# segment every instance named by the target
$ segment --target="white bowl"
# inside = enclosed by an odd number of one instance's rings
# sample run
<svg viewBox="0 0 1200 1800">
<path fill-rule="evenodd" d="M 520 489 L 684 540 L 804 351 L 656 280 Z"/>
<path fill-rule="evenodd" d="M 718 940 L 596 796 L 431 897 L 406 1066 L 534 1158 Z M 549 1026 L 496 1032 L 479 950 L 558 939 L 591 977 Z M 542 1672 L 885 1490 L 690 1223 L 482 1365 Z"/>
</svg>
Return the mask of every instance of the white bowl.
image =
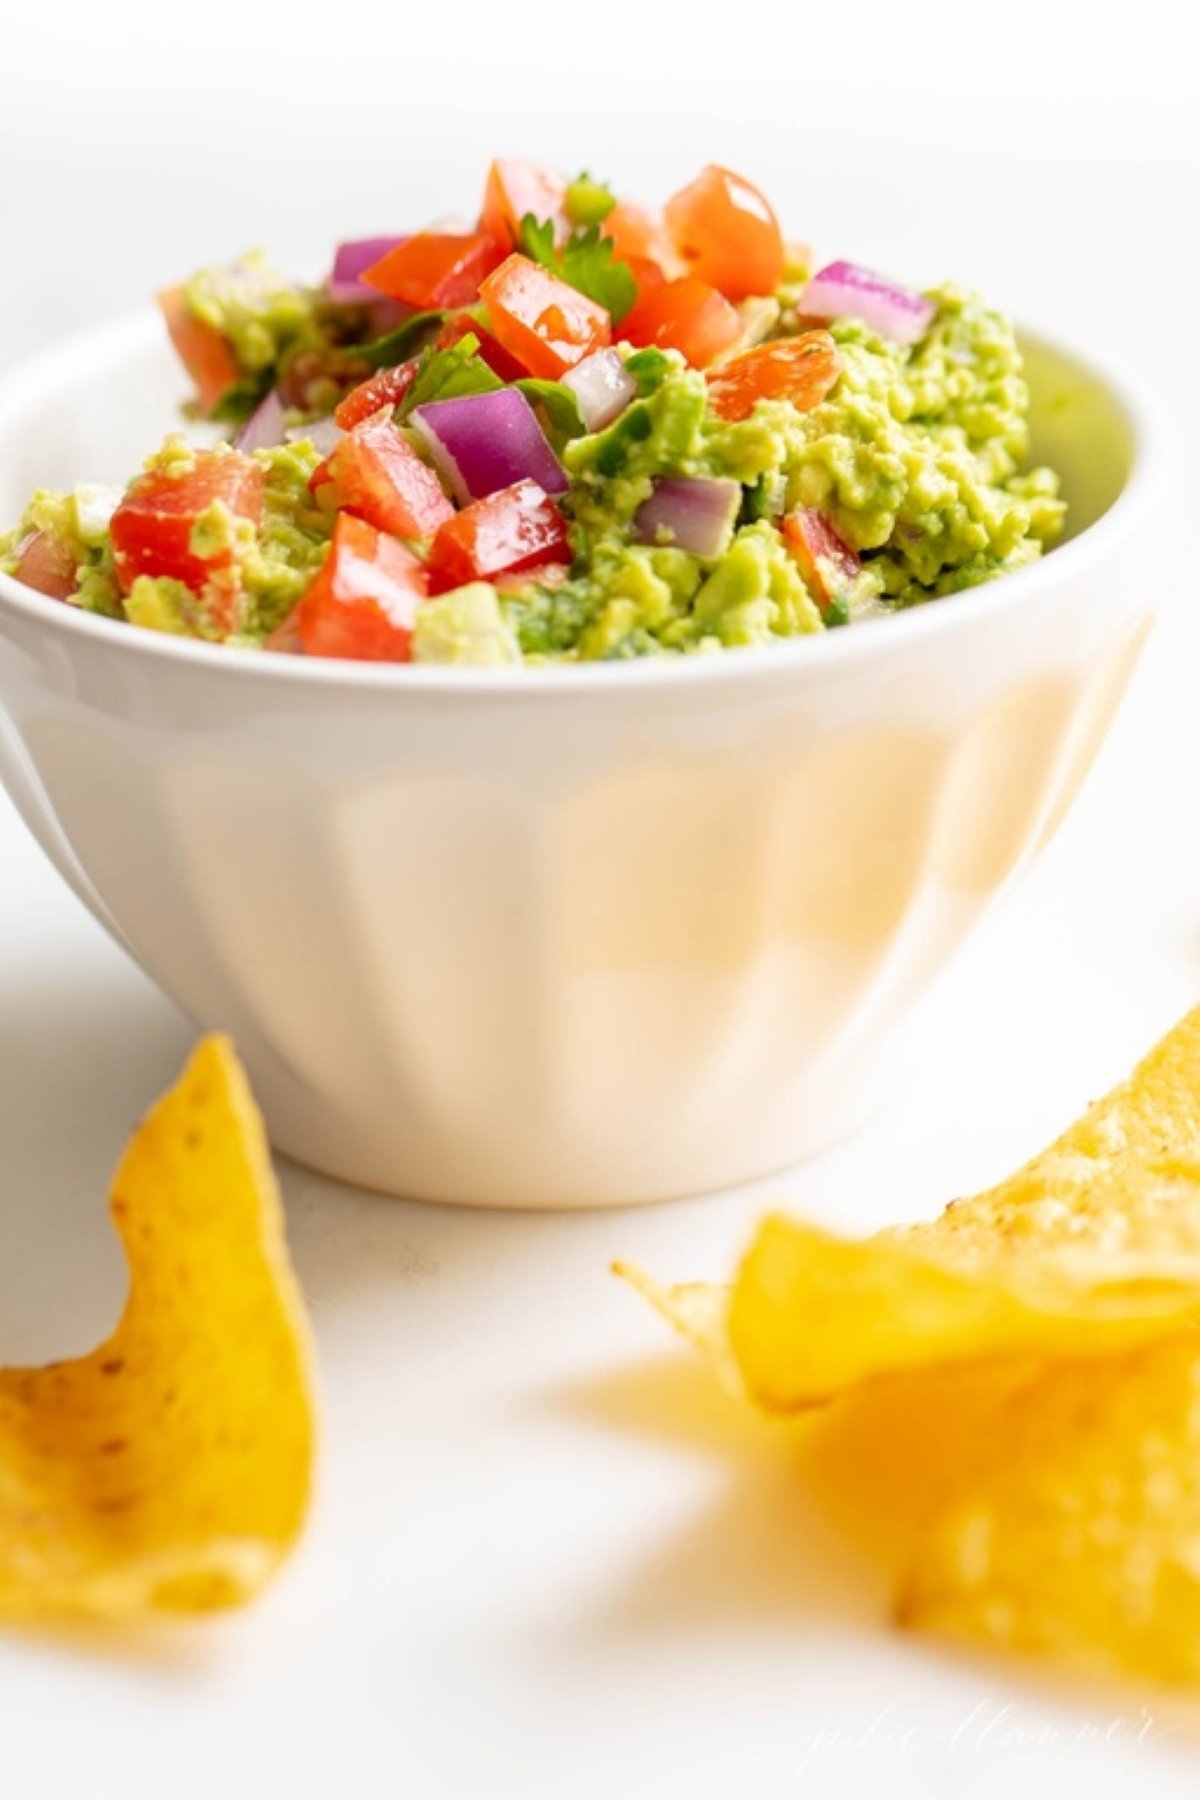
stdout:
<svg viewBox="0 0 1200 1800">
<path fill-rule="evenodd" d="M 501 672 L 377 667 L 232 651 L 129 628 L 54 603 L 0 577 L 0 773 L 45 852 L 103 924 L 200 1025 L 230 1030 L 241 1049 L 280 1150 L 349 1181 L 430 1200 L 547 1207 L 642 1201 L 738 1182 L 799 1158 L 843 1133 L 871 1103 L 874 1067 L 900 1021 L 1000 888 L 1044 843 L 1068 807 L 1111 719 L 1163 585 L 1172 516 L 1160 419 L 1132 385 L 1028 337 L 1037 454 L 1062 470 L 1075 536 L 1028 570 L 917 611 L 810 640 L 698 659 Z M 0 518 L 14 518 L 32 486 L 124 477 L 171 424 L 181 385 L 155 320 L 142 317 L 74 341 L 0 381 Z"/>
</svg>

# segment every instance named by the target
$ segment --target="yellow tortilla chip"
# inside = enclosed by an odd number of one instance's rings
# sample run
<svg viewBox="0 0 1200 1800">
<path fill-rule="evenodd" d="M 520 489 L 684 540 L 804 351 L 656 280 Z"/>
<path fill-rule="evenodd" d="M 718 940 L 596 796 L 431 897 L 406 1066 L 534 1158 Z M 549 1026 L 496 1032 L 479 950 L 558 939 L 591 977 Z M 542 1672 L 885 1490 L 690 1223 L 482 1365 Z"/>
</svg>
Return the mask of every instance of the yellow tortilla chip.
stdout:
<svg viewBox="0 0 1200 1800">
<path fill-rule="evenodd" d="M 746 1387 L 765 1410 L 784 1413 L 822 1403 L 863 1381 L 934 1366 L 1010 1357 L 1110 1354 L 1200 1321 L 1200 1169 L 1189 1179 L 1154 1183 L 1151 1192 L 1156 1223 L 1172 1208 L 1174 1236 L 1191 1240 L 1188 1254 L 1129 1250 L 1112 1256 L 1023 1234 L 1013 1251 L 997 1217 L 996 1243 L 990 1262 L 983 1254 L 984 1230 L 975 1231 L 964 1256 L 957 1236 L 941 1240 L 934 1231 L 852 1241 L 780 1216 L 765 1221 L 739 1272 L 727 1311 L 730 1349 Z M 1112 1195 L 1113 1214 L 1127 1242 L 1146 1195 L 1124 1190 Z"/>
<path fill-rule="evenodd" d="M 896 1571 L 902 1621 L 1165 1679 L 1200 1680 L 1200 1008 L 1170 1033 L 1131 1077 L 1007 1183 L 950 1207 L 938 1220 L 857 1242 L 778 1217 L 765 1222 L 731 1290 L 673 1290 L 638 1282 L 657 1307 L 713 1355 L 731 1355 L 753 1399 L 775 1413 L 833 1401 L 812 1415 L 801 1444 L 805 1476 L 834 1511 Z"/>
<path fill-rule="evenodd" d="M 113 1336 L 87 1357 L 35 1369 L 0 1371 L 0 1613 L 14 1618 L 74 1613 L 129 1618 L 161 1611 L 197 1611 L 242 1603 L 268 1580 L 294 1545 L 309 1503 L 315 1436 L 312 1360 L 305 1314 L 286 1251 L 280 1202 L 261 1121 L 235 1054 L 222 1038 L 201 1043 L 179 1083 L 149 1114 L 120 1162 L 110 1206 L 129 1263 L 131 1291 Z"/>
<path fill-rule="evenodd" d="M 1053 1654 L 1081 1664 L 1130 1670 L 1164 1681 L 1200 1681 L 1200 1347 L 1192 1334 L 1151 1345 L 1127 1357 L 1050 1366 L 995 1414 L 982 1460 L 940 1501 L 911 1547 L 897 1613 L 905 1623 L 967 1635 L 1007 1648 Z"/>
<path fill-rule="evenodd" d="M 632 1270 L 621 1270 L 679 1331 L 719 1360 L 732 1359 L 745 1387 L 766 1410 L 788 1413 L 821 1403 L 865 1380 L 954 1363 L 1009 1357 L 1114 1353 L 1200 1320 L 1200 1007 L 1163 1039 L 1131 1076 L 1018 1174 L 975 1198 L 953 1202 L 937 1220 L 854 1241 L 782 1216 L 765 1220 L 731 1290 L 699 1283 L 665 1287 Z"/>
</svg>

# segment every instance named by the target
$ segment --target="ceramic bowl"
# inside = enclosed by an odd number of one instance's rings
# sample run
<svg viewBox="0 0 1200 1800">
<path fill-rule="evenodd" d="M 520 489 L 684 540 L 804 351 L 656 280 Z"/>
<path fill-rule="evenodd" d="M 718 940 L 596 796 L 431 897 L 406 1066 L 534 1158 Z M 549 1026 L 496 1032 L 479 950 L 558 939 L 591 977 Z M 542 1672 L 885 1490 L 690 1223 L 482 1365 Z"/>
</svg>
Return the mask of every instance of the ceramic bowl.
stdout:
<svg viewBox="0 0 1200 1800">
<path fill-rule="evenodd" d="M 699 659 L 500 672 L 351 665 L 206 646 L 90 617 L 0 577 L 0 773 L 31 830 L 85 905 L 199 1026 L 228 1030 L 241 1049 L 279 1150 L 348 1181 L 427 1200 L 546 1207 L 645 1201 L 734 1183 L 803 1157 L 847 1130 L 875 1100 L 879 1062 L 909 1010 L 1004 885 L 1038 853 L 1067 809 L 1107 728 L 1165 583 L 1173 517 L 1160 418 L 1134 385 L 1032 335 L 1026 338 L 1036 453 L 1063 471 L 1072 535 L 1037 565 L 949 600 L 823 637 Z M 155 320 L 142 316 L 59 348 L 0 380 L 0 517 L 14 518 L 34 485 L 123 478 L 172 423 L 180 382 Z"/>
</svg>

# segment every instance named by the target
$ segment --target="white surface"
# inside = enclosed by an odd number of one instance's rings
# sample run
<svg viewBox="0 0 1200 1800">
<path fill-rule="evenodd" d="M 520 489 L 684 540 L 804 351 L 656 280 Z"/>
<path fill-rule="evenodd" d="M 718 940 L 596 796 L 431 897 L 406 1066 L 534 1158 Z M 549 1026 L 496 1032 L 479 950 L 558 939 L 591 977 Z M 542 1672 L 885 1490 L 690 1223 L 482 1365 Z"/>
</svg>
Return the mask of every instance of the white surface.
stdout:
<svg viewBox="0 0 1200 1800">
<path fill-rule="evenodd" d="M 251 1794 L 679 1800 L 731 1795 L 1050 1796 L 1074 1782 L 1094 1796 L 1195 1794 L 1200 1754 L 1194 1723 L 1162 1697 L 1064 1684 L 1036 1671 L 894 1637 L 871 1579 L 806 1514 L 773 1433 L 741 1418 L 604 1269 L 618 1252 L 666 1274 L 724 1272 L 762 1206 L 761 1191 L 626 1214 L 549 1218 L 454 1213 L 362 1197 L 286 1170 L 294 1246 L 321 1340 L 327 1420 L 321 1503 L 302 1553 L 276 1592 L 253 1613 L 147 1646 L 34 1634 L 0 1639 L 0 1786 L 25 1800 Z M 133 6 L 46 9 L 5 26 L 10 82 L 0 117 L 0 218 L 9 250 L 47 212 L 63 227 L 0 293 L 0 355 L 12 355 L 99 310 L 118 312 L 195 258 L 262 236 L 307 259 L 338 229 L 391 224 L 450 144 L 443 202 L 456 204 L 491 145 L 548 149 L 660 191 L 714 151 L 762 176 L 797 227 L 903 269 L 960 271 L 1047 326 L 1120 347 L 1191 416 L 1200 392 L 1178 349 L 1190 335 L 1195 202 L 1194 59 L 1165 6 L 1124 14 L 1050 6 L 854 9 L 798 38 L 796 6 L 756 8 L 771 55 L 748 32 L 722 91 L 730 110 L 718 125 L 710 71 L 718 38 L 700 24 L 671 50 L 691 73 L 660 98 L 668 27 L 620 5 L 583 62 L 557 7 L 528 7 L 545 35 L 511 86 L 496 71 L 503 29 L 467 0 L 456 9 L 455 127 L 438 122 L 446 88 L 400 80 L 408 60 L 399 9 L 363 8 L 338 63 L 342 99 L 322 98 L 332 59 L 297 27 L 278 62 L 248 56 L 229 72 L 222 20 L 250 13 L 224 5 L 185 56 L 170 8 L 140 49 Z M 808 1213 L 864 1226 L 919 1212 L 1000 1174 L 1059 1127 L 1200 994 L 1200 859 L 1195 834 L 1197 605 L 1189 576 L 1093 780 L 1055 847 L 927 1007 L 909 1041 L 908 1076 L 893 1108 L 850 1147 L 769 1187 Z M 103 1210 L 103 1183 L 134 1117 L 182 1061 L 189 1032 L 69 897 L 5 809 L 0 816 L 0 1357 L 27 1360 L 84 1348 L 112 1321 L 122 1278 Z M 1120 266 L 1154 258 L 1154 318 L 1143 331 Z M 174 118 L 199 135 L 145 165 L 146 121 Z M 285 183 L 270 137 L 283 123 L 306 179 Z M 355 99 L 389 63 L 404 98 Z M 213 71 L 233 92 L 211 155 Z M 263 181 L 230 180 L 244 154 Z M 563 50 L 586 90 L 562 79 Z M 581 146 L 581 118 L 603 121 Z"/>
</svg>

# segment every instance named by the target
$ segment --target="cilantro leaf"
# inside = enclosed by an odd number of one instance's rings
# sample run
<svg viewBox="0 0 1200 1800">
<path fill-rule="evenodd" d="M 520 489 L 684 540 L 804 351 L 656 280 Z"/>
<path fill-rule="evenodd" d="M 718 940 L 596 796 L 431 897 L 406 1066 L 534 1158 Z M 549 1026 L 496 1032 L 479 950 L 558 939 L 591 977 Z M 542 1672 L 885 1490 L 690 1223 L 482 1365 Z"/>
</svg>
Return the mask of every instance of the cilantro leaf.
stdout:
<svg viewBox="0 0 1200 1800">
<path fill-rule="evenodd" d="M 565 212 L 572 225 L 576 227 L 598 226 L 613 210 L 617 203 L 616 197 L 607 186 L 584 172 L 568 185 L 564 197 Z"/>
<path fill-rule="evenodd" d="M 478 355 L 479 341 L 472 333 L 445 349 L 428 348 L 423 352 L 417 372 L 396 413 L 397 421 L 403 420 L 417 407 L 432 401 L 493 391 L 505 385 Z"/>
<path fill-rule="evenodd" d="M 368 344 L 353 346 L 347 353 L 364 362 L 374 371 L 402 363 L 416 349 L 423 339 L 444 321 L 446 314 L 441 311 L 427 311 L 417 313 L 391 332 Z"/>
<path fill-rule="evenodd" d="M 593 224 L 573 231 L 561 247 L 556 245 L 553 222 L 539 223 L 531 213 L 521 220 L 520 245 L 526 255 L 605 308 L 616 324 L 628 313 L 636 300 L 637 288 L 633 272 L 627 264 L 615 259 L 612 241 L 601 236 L 599 225 Z"/>
<path fill-rule="evenodd" d="M 559 382 L 529 377 L 516 380 L 512 385 L 518 388 L 533 405 L 542 407 L 553 431 L 567 438 L 586 435 L 587 428 L 577 396 L 570 388 Z"/>
</svg>

